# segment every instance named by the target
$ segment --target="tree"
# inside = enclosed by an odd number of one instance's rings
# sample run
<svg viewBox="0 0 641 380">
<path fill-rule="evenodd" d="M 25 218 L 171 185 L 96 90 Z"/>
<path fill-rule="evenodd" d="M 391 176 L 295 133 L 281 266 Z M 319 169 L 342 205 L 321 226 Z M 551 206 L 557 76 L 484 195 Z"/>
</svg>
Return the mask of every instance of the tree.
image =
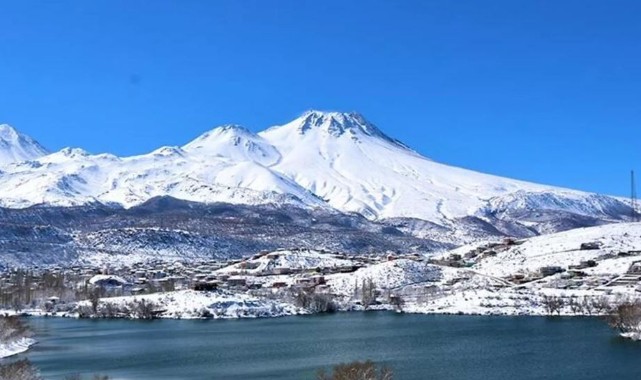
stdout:
<svg viewBox="0 0 641 380">
<path fill-rule="evenodd" d="M 376 295 L 376 288 L 374 282 L 369 278 L 363 280 L 361 290 L 361 301 L 364 308 L 367 309 L 375 301 Z"/>
<path fill-rule="evenodd" d="M 594 313 L 599 315 L 606 314 L 610 313 L 611 305 L 611 304 L 605 296 L 600 296 L 602 297 L 597 297 L 592 299 L 591 302 L 592 309 Z"/>
<path fill-rule="evenodd" d="M 555 313 L 559 315 L 565 303 L 562 297 L 544 295 L 542 298 L 542 304 L 545 309 L 547 314 L 551 315 Z"/>
<path fill-rule="evenodd" d="M 633 301 L 624 301 L 613 308 L 605 317 L 607 323 L 613 328 L 622 333 L 627 333 L 641 330 L 641 301 L 637 300 Z"/>
<path fill-rule="evenodd" d="M 364 362 L 355 361 L 350 363 L 340 364 L 334 367 L 332 373 L 328 375 L 324 370 L 319 370 L 317 374 L 317 380 L 393 380 L 393 373 L 391 369 L 387 367 L 377 368 L 376 364 L 369 360 Z"/>
<path fill-rule="evenodd" d="M 17 340 L 23 338 L 31 336 L 31 332 L 28 327 L 20 318 L 13 316 L 9 316 L 5 317 L 0 317 L 0 344 L 5 343 L 9 343 Z"/>
<path fill-rule="evenodd" d="M 97 314 L 98 310 L 98 306 L 100 301 L 100 296 L 99 291 L 96 287 L 89 292 L 89 300 L 93 314 Z"/>
<path fill-rule="evenodd" d="M 394 306 L 395 310 L 399 312 L 403 311 L 404 300 L 400 294 L 391 294 L 389 297 L 389 301 L 392 306 Z"/>
<path fill-rule="evenodd" d="M 154 302 L 143 299 L 139 300 L 133 299 L 135 300 L 128 305 L 130 310 L 132 318 L 145 319 L 153 319 L 156 317 L 158 306 Z"/>
<path fill-rule="evenodd" d="M 590 298 L 586 296 L 587 297 L 583 297 L 581 304 L 582 311 L 584 315 L 592 316 L 595 311 L 594 303 L 593 302 Z"/>
<path fill-rule="evenodd" d="M 575 296 L 569 298 L 567 305 L 568 305 L 573 315 L 577 315 L 581 313 L 582 313 L 583 310 L 582 305 Z"/>
<path fill-rule="evenodd" d="M 333 296 L 331 294 L 323 293 L 316 293 L 314 289 L 300 289 L 293 292 L 294 303 L 298 306 L 308 310 L 313 313 L 331 313 L 338 310 L 338 306 L 335 301 Z"/>
</svg>

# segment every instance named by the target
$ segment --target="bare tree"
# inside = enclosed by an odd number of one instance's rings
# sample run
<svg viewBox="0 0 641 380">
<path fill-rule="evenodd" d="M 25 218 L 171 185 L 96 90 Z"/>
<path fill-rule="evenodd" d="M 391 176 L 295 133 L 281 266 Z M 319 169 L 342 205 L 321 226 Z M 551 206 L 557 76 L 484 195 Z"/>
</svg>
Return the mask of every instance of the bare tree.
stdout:
<svg viewBox="0 0 641 380">
<path fill-rule="evenodd" d="M 98 310 L 98 306 L 100 301 L 100 296 L 99 291 L 96 287 L 89 292 L 89 300 L 93 314 L 97 314 Z"/>
<path fill-rule="evenodd" d="M 389 297 L 389 301 L 392 306 L 394 306 L 395 310 L 402 313 L 404 304 L 404 300 L 400 294 L 391 294 Z"/>
<path fill-rule="evenodd" d="M 565 303 L 562 297 L 543 295 L 542 300 L 543 307 L 545 308 L 547 314 L 550 315 L 555 314 L 560 315 L 562 309 Z"/>
<path fill-rule="evenodd" d="M 592 299 L 586 296 L 582 298 L 581 305 L 582 313 L 585 315 L 592 316 L 595 311 L 594 305 L 593 304 Z"/>
<path fill-rule="evenodd" d="M 151 319 L 155 318 L 157 313 L 158 307 L 154 302 L 143 299 L 139 300 L 135 300 L 129 304 L 129 307 L 132 317 L 140 319 Z"/>
<path fill-rule="evenodd" d="M 338 307 L 333 296 L 330 294 L 321 293 L 316 293 L 314 289 L 299 289 L 292 292 L 294 303 L 298 306 L 308 310 L 313 313 L 329 313 L 337 311 Z"/>
<path fill-rule="evenodd" d="M 9 343 L 17 340 L 23 338 L 32 336 L 30 329 L 20 318 L 14 316 L 9 316 L 5 317 L 0 317 L 0 343 Z"/>
<path fill-rule="evenodd" d="M 606 322 L 613 328 L 622 333 L 627 333 L 641 330 L 641 301 L 637 300 L 632 301 L 624 301 L 613 308 L 609 314 L 605 316 Z"/>
<path fill-rule="evenodd" d="M 372 279 L 368 278 L 363 280 L 361 290 L 361 301 L 364 308 L 367 309 L 375 301 L 376 297 L 376 288 L 374 283 Z"/>
<path fill-rule="evenodd" d="M 567 303 L 568 307 L 569 307 L 572 314 L 577 315 L 582 313 L 583 311 L 582 305 L 578 300 L 576 297 L 570 297 Z"/>
<path fill-rule="evenodd" d="M 605 296 L 599 296 L 601 297 L 592 298 L 591 302 L 592 308 L 593 309 L 595 314 L 601 315 L 609 313 L 611 308 L 611 304 Z"/>
</svg>

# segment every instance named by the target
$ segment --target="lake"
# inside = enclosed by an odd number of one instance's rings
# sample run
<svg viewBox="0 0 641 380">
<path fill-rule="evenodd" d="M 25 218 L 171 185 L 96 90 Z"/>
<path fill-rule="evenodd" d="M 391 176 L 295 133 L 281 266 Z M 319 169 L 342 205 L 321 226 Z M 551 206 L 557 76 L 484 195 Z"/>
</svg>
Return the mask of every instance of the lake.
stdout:
<svg viewBox="0 0 641 380">
<path fill-rule="evenodd" d="M 214 320 L 200 321 L 178 320 L 137 321 L 121 320 L 84 320 L 53 318 L 30 318 L 29 322 L 35 331 L 39 342 L 26 356 L 39 368 L 47 379 L 61 379 L 72 373 L 103 374 L 122 379 L 313 379 L 318 368 L 348 361 L 369 359 L 392 367 L 398 379 L 641 379 L 641 343 L 623 340 L 598 319 L 578 318 L 507 317 L 416 315 L 375 312 L 355 313 L 246 320 Z"/>
</svg>

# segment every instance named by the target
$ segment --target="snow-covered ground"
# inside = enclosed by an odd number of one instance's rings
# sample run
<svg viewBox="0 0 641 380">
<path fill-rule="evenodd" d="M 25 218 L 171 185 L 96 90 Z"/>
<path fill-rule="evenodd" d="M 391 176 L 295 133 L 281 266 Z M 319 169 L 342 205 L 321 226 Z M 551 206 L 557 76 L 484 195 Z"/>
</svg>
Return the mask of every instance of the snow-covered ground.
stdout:
<svg viewBox="0 0 641 380">
<path fill-rule="evenodd" d="M 518 244 L 494 247 L 495 255 L 478 258 L 468 267 L 458 268 L 430 263 L 424 260 L 401 258 L 367 265 L 350 273 L 336 273 L 323 275 L 327 291 L 339 298 L 344 306 L 358 302 L 358 292 L 364 281 L 372 280 L 379 292 L 380 308 L 391 308 L 388 297 L 391 293 L 401 296 L 404 300 L 403 311 L 418 313 L 439 313 L 543 315 L 548 313 L 543 302 L 543 297 L 558 297 L 579 302 L 584 300 L 604 298 L 610 302 L 619 297 L 637 297 L 637 286 L 628 284 L 604 286 L 625 274 L 632 262 L 641 260 L 641 256 L 620 256 L 620 252 L 632 252 L 641 249 L 641 223 L 628 223 L 602 226 L 531 238 Z M 291 286 L 299 279 L 315 273 L 314 269 L 343 268 L 354 264 L 353 260 L 327 253 L 301 250 L 274 252 L 221 269 L 216 273 L 226 273 L 246 278 L 248 282 L 258 283 L 268 286 L 277 281 Z M 560 266 L 564 272 L 520 284 L 509 280 L 510 276 L 523 274 L 534 275 L 545 266 Z M 588 260 L 595 260 L 596 266 L 582 269 L 584 276 L 579 279 L 567 278 L 567 271 L 571 265 L 577 265 Z M 435 258 L 442 259 L 454 254 L 462 255 L 484 244 L 477 244 L 452 251 Z M 180 299 L 185 294 L 195 297 L 194 293 L 173 293 L 170 305 L 180 305 Z M 572 310 L 569 303 L 557 313 L 564 315 L 579 314 L 583 311 Z M 597 244 L 600 249 L 580 250 L 583 243 Z M 296 273 L 282 275 L 272 273 L 276 269 L 286 268 Z M 205 305 L 209 300 L 204 299 L 198 307 Z M 180 314 L 168 313 L 174 317 Z"/>
<path fill-rule="evenodd" d="M 404 312 L 419 313 L 445 313 L 521 315 L 578 315 L 604 313 L 603 305 L 613 304 L 623 299 L 641 299 L 641 274 L 630 274 L 632 262 L 641 262 L 641 222 L 601 226 L 536 237 L 524 241 L 492 242 L 468 246 L 430 258 L 413 255 L 387 258 L 363 257 L 348 257 L 334 253 L 310 250 L 284 250 L 265 253 L 211 272 L 207 277 L 218 283 L 218 290 L 208 291 L 183 290 L 164 293 L 101 299 L 101 303 L 119 306 L 142 300 L 152 302 L 162 318 L 216 318 L 269 317 L 308 313 L 312 311 L 297 304 L 295 294 L 303 290 L 331 296 L 339 310 L 362 310 L 364 306 L 361 301 L 363 284 L 371 280 L 378 292 L 371 309 L 385 310 L 400 309 Z M 551 298 L 564 301 L 558 309 L 552 311 L 547 303 Z M 541 268 L 554 267 L 558 273 L 542 273 Z M 448 261 L 453 255 L 462 258 L 455 262 Z M 74 310 L 59 315 L 74 316 Z M 79 306 L 89 307 L 88 301 L 82 301 Z M 400 305 L 391 301 L 402 299 Z M 26 311 L 35 315 L 43 312 Z"/>
<path fill-rule="evenodd" d="M 35 339 L 29 338 L 23 338 L 7 343 L 0 343 L 0 359 L 8 357 L 22 353 L 27 351 L 30 347 L 36 343 Z"/>
<path fill-rule="evenodd" d="M 587 228 L 581 228 L 554 234 L 538 236 L 526 240 L 523 244 L 512 246 L 502 252 L 498 252 L 496 256 L 487 257 L 474 265 L 475 270 L 492 276 L 504 276 L 516 273 L 533 272 L 544 266 L 561 266 L 567 269 L 568 265 L 575 265 L 587 260 L 597 260 L 599 264 L 595 267 L 582 269 L 588 274 L 623 274 L 632 262 L 641 260 L 639 256 L 616 256 L 622 252 L 641 250 L 641 223 L 619 223 Z M 581 243 L 597 243 L 598 249 L 581 250 Z M 474 248 L 469 246 L 457 249 L 455 253 L 463 253 Z M 617 257 L 608 258 L 609 254 Z"/>
<path fill-rule="evenodd" d="M 186 319 L 209 318 L 218 319 L 241 318 L 274 317 L 301 314 L 306 314 L 306 311 L 293 305 L 278 300 L 255 297 L 250 295 L 223 291 L 209 291 L 205 292 L 189 290 L 178 291 L 135 296 L 105 298 L 101 299 L 101 303 L 114 305 L 122 307 L 129 303 L 143 301 L 152 303 L 158 306 L 158 310 L 162 312 L 157 315 L 162 318 Z M 79 305 L 89 306 L 88 300 Z"/>
<path fill-rule="evenodd" d="M 217 271 L 217 273 L 230 273 L 250 275 L 261 275 L 274 274 L 280 269 L 285 269 L 292 271 L 312 270 L 315 268 L 339 268 L 353 265 L 353 261 L 336 254 L 330 254 L 312 250 L 303 249 L 299 250 L 284 250 L 268 253 L 256 258 L 245 260 L 240 263 L 228 266 Z"/>
<path fill-rule="evenodd" d="M 423 262 L 419 262 L 407 259 L 399 259 L 369 266 L 358 270 L 352 273 L 344 273 L 334 274 L 326 276 L 326 280 L 333 293 L 339 295 L 348 296 L 354 293 L 354 289 L 362 285 L 364 281 L 369 280 L 373 281 L 377 288 L 384 290 L 393 290 L 406 286 L 419 283 L 428 283 L 438 281 L 442 276 L 442 272 L 441 268 Z"/>
</svg>

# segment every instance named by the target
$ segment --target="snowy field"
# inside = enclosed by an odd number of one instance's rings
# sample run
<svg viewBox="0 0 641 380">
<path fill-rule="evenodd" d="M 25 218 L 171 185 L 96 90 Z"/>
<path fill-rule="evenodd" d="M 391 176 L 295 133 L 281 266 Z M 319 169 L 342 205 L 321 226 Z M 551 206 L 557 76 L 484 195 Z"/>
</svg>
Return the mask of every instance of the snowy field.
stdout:
<svg viewBox="0 0 641 380">
<path fill-rule="evenodd" d="M 22 353 L 28 350 L 32 345 L 37 342 L 33 339 L 29 338 L 23 338 L 12 342 L 0 344 L 0 359 L 8 357 Z"/>
</svg>

